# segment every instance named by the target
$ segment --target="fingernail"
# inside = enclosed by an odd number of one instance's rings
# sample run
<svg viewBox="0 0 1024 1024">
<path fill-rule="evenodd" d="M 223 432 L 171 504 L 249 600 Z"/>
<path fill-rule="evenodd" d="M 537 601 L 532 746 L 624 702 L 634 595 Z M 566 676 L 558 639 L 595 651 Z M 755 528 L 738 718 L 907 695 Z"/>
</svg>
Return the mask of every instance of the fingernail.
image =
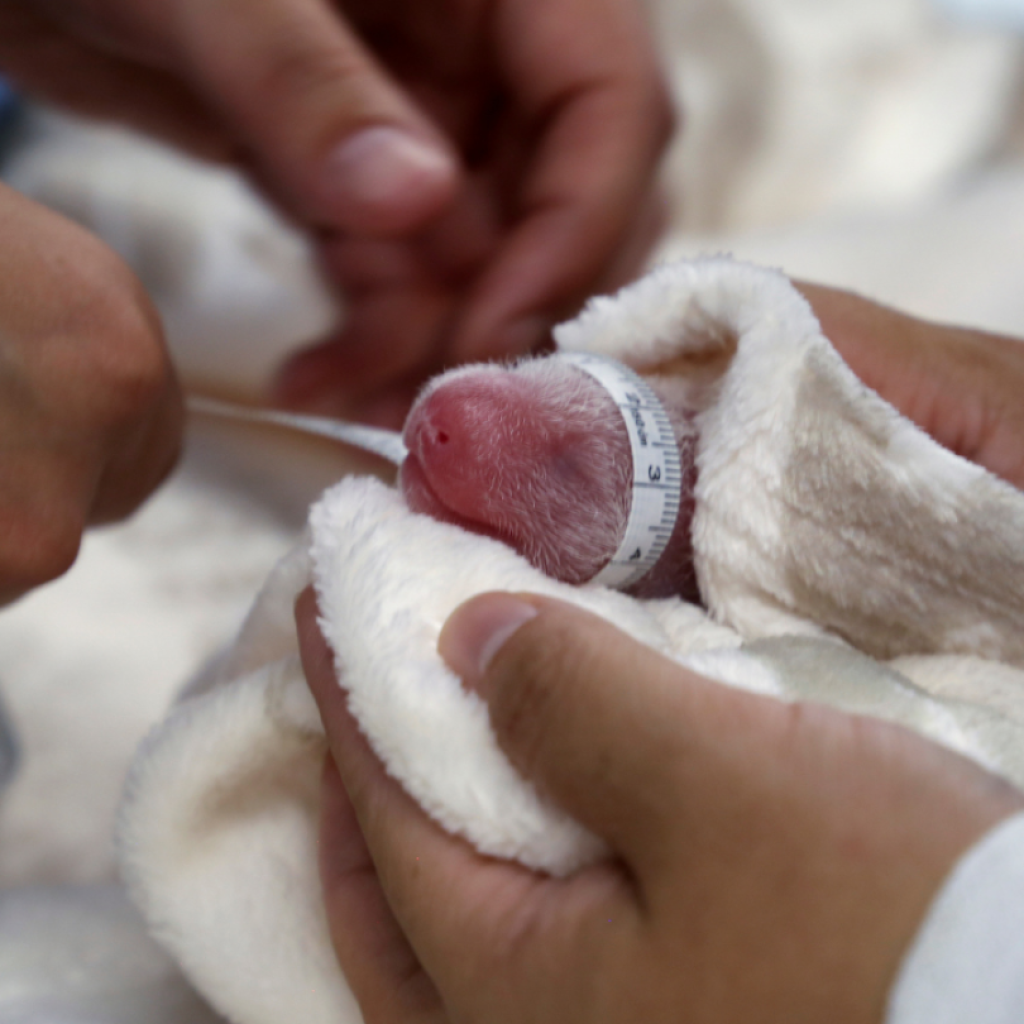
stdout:
<svg viewBox="0 0 1024 1024">
<path fill-rule="evenodd" d="M 438 644 L 439 653 L 470 690 L 478 690 L 480 682 L 492 660 L 500 649 L 520 627 L 538 614 L 537 608 L 514 595 L 502 593 L 477 596 L 462 605 L 450 616 L 443 629 Z"/>
<path fill-rule="evenodd" d="M 456 170 L 452 157 L 442 148 L 408 131 L 390 126 L 377 126 L 362 130 L 344 140 L 328 158 L 329 188 L 349 222 L 345 226 L 371 232 L 402 228 L 439 208 L 454 185 Z"/>
</svg>

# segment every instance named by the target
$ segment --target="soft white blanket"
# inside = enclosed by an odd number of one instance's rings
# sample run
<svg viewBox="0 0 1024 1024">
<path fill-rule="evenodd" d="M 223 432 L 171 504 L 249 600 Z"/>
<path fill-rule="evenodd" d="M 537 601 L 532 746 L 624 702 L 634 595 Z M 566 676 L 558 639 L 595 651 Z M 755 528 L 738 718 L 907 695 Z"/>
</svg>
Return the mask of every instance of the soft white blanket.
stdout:
<svg viewBox="0 0 1024 1024">
<path fill-rule="evenodd" d="M 560 346 L 615 355 L 644 372 L 714 373 L 700 415 L 694 537 L 698 578 L 707 611 L 679 600 L 640 602 L 593 584 L 576 589 L 547 579 L 504 546 L 409 512 L 398 494 L 377 481 L 350 477 L 328 491 L 311 513 L 309 535 L 271 576 L 232 651 L 215 674 L 193 689 L 143 746 L 132 771 L 120 827 L 121 861 L 129 887 L 156 935 L 212 1004 L 241 1024 L 357 1022 L 361 1017 L 330 950 L 319 894 L 315 850 L 319 771 L 325 746 L 318 717 L 299 670 L 291 608 L 295 596 L 312 578 L 351 707 L 386 766 L 437 820 L 485 851 L 555 873 L 565 873 L 601 854 L 602 846 L 516 775 L 495 745 L 482 703 L 466 692 L 436 654 L 436 637 L 449 612 L 472 594 L 496 588 L 545 592 L 581 604 L 668 655 L 726 683 L 789 699 L 818 699 L 906 724 L 1024 783 L 1024 638 L 1024 494 L 939 447 L 857 380 L 823 337 L 807 304 L 780 274 L 721 258 L 664 266 L 613 299 L 598 300 L 557 334 Z"/>
</svg>

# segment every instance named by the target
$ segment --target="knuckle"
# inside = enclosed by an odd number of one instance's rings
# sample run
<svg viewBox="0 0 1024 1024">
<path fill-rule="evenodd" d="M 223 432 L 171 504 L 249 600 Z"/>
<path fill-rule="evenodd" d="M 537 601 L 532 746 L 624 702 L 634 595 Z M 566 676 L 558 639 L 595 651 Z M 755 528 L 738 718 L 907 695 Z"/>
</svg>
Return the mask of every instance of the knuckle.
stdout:
<svg viewBox="0 0 1024 1024">
<path fill-rule="evenodd" d="M 117 258 L 107 260 L 105 266 L 95 268 L 91 278 L 83 281 L 71 314 L 76 317 L 77 331 L 87 360 L 83 370 L 96 398 L 95 409 L 99 423 L 116 429 L 145 415 L 167 386 L 170 368 L 157 315 L 138 280 Z"/>
<path fill-rule="evenodd" d="M 481 978 L 517 974 L 529 966 L 538 949 L 544 947 L 551 931 L 551 904 L 538 898 L 535 894 L 528 893 L 525 898 L 507 901 L 495 908 L 492 914 L 487 942 L 481 942 L 478 965 Z"/>
<path fill-rule="evenodd" d="M 573 633 L 554 635 L 549 628 L 538 635 L 532 633 L 528 623 L 506 646 L 493 663 L 489 704 L 493 726 L 499 738 L 518 763 L 527 769 L 541 759 L 561 730 L 560 721 L 566 705 L 571 704 L 576 681 L 588 674 L 588 659 L 585 650 L 581 650 Z"/>
<path fill-rule="evenodd" d="M 496 686 L 492 682 L 491 721 L 502 746 L 511 752 L 518 763 L 529 765 L 536 760 L 538 750 L 542 745 L 542 735 L 548 716 L 546 712 L 551 699 L 549 691 L 543 686 L 528 660 L 517 659 L 510 664 L 504 666 Z"/>
<path fill-rule="evenodd" d="M 4 542 L 0 551 L 0 576 L 3 591 L 9 594 L 19 594 L 58 578 L 68 571 L 76 560 L 80 546 L 83 524 L 70 515 L 62 517 L 41 517 L 33 515 L 16 517 L 4 523 Z"/>
</svg>

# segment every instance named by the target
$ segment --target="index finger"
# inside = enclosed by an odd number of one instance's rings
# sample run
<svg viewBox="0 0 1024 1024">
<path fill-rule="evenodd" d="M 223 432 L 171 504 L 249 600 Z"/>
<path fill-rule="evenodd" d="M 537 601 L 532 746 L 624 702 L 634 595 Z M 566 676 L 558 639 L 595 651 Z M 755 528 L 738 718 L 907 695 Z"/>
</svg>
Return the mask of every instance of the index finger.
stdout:
<svg viewBox="0 0 1024 1024">
<path fill-rule="evenodd" d="M 458 159 L 446 137 L 389 74 L 329 0 L 203 0 L 170 5 L 176 16 L 169 21 L 168 32 L 175 40 L 187 81 L 208 101 L 256 161 L 258 173 L 294 214 L 307 223 L 377 234 L 403 234 L 435 216 L 453 196 L 460 174 Z"/>
</svg>

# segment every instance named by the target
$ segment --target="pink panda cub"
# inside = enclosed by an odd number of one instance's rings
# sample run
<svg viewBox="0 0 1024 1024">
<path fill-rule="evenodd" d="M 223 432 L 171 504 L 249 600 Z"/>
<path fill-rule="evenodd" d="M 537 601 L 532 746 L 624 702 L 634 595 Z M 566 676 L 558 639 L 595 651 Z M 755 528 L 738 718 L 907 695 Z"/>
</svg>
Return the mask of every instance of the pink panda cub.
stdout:
<svg viewBox="0 0 1024 1024">
<path fill-rule="evenodd" d="M 409 451 L 400 472 L 400 486 L 411 509 L 506 542 L 547 575 L 575 585 L 592 579 L 609 562 L 625 532 L 632 499 L 632 457 L 628 433 L 621 412 L 605 387 L 573 364 L 554 356 L 525 360 L 512 366 L 482 365 L 453 370 L 433 380 L 419 396 L 405 423 L 404 439 Z M 639 597 L 677 596 L 698 600 L 691 536 L 696 433 L 686 395 L 671 377 L 646 377 L 665 409 L 679 448 L 682 472 L 682 491 L 679 510 L 668 544 L 655 565 L 626 592 Z"/>
</svg>

